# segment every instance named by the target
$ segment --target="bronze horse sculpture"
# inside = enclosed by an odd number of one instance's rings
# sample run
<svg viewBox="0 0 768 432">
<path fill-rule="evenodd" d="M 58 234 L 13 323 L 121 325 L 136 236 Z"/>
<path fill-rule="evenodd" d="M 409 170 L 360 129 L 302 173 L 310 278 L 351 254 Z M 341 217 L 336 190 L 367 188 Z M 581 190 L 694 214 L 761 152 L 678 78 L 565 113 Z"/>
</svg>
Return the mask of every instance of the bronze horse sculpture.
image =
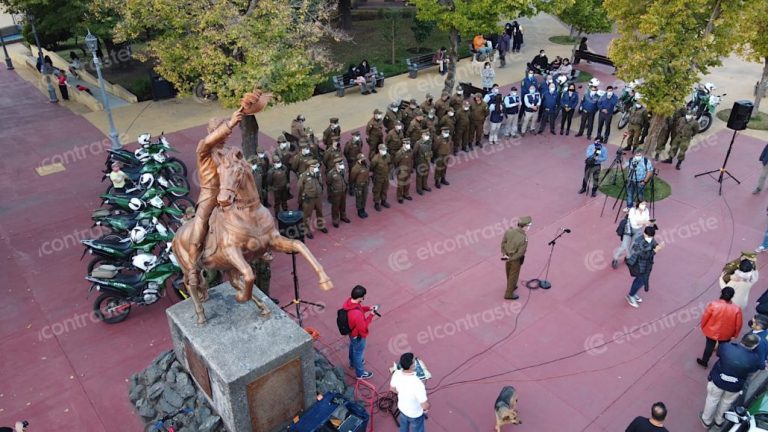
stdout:
<svg viewBox="0 0 768 432">
<path fill-rule="evenodd" d="M 208 231 L 198 260 L 194 260 L 192 232 L 193 221 L 184 223 L 177 232 L 171 245 L 184 274 L 184 280 L 194 303 L 198 324 L 203 325 L 206 321 L 203 303 L 207 298 L 207 287 L 203 279 L 189 276 L 200 275 L 201 269 L 218 270 L 226 273 L 231 284 L 237 290 L 236 299 L 241 304 L 253 299 L 264 316 L 270 312 L 262 303 L 252 296 L 255 276 L 249 263 L 269 250 L 290 253 L 298 253 L 304 257 L 318 275 L 321 289 L 330 291 L 332 282 L 314 256 L 302 242 L 284 237 L 277 230 L 273 216 L 261 203 L 250 166 L 245 160 L 241 150 L 233 147 L 220 146 L 213 149 L 212 155 L 219 182 L 218 193 L 215 198 L 217 204 L 211 213 L 208 222 Z M 248 109 L 248 94 L 237 113 L 251 114 L 255 108 Z M 198 160 L 198 170 L 205 169 L 202 165 Z"/>
</svg>

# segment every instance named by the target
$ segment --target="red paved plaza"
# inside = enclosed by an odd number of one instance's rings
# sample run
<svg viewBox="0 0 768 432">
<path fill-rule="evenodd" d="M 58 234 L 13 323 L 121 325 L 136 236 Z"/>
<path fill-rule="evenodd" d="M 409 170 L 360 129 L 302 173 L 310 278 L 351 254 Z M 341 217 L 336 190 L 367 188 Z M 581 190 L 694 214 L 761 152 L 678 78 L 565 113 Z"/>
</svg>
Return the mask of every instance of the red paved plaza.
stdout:
<svg viewBox="0 0 768 432">
<path fill-rule="evenodd" d="M 732 133 L 723 129 L 689 152 L 681 172 L 661 164 L 661 176 L 672 186 L 673 195 L 659 203 L 655 213 L 668 247 L 657 256 L 649 291 L 640 309 L 629 308 L 624 299 L 631 281 L 626 269 L 611 270 L 610 255 L 618 243 L 610 200 L 602 218 L 603 194 L 591 199 L 576 193 L 580 185 L 586 139 L 545 135 L 484 148 L 471 158 L 464 156 L 447 171 L 451 185 L 400 205 L 390 188 L 392 208 L 379 213 L 369 207 L 370 217 L 317 236 L 307 242 L 335 283 L 334 291 L 320 292 L 309 266 L 298 261 L 303 297 L 329 305 L 325 311 L 307 311 L 306 324 L 320 331 L 318 345 L 337 365 L 346 366 L 346 341 L 335 331 L 335 311 L 356 283 L 369 287 L 368 301 L 381 304 L 383 317 L 374 322 L 366 353 L 367 365 L 375 373 L 372 383 L 386 390 L 388 383 L 387 369 L 403 350 L 410 349 L 424 359 L 434 377 L 428 383 L 433 408 L 427 423 L 430 431 L 490 431 L 494 425 L 493 402 L 504 384 L 517 387 L 522 425 L 505 429 L 521 431 L 622 431 L 635 415 L 647 415 L 651 404 L 662 399 L 670 409 L 667 428 L 683 432 L 700 428 L 696 416 L 703 405 L 706 374 L 694 361 L 705 343 L 696 324 L 705 304 L 719 295 L 716 278 L 725 261 L 760 244 L 765 226 L 765 198 L 749 194 L 759 173 L 757 158 L 764 143 L 740 134 L 728 165 L 744 184 L 726 183 L 719 198 L 716 181 L 692 178 L 695 173 L 719 167 Z M 113 326 L 91 320 L 91 306 L 79 239 L 92 237 L 90 215 L 106 185 L 99 182 L 109 140 L 82 118 L 61 107 L 48 104 L 42 94 L 11 71 L 0 72 L 0 218 L 3 294 L 0 310 L 0 425 L 27 418 L 38 431 L 138 431 L 142 427 L 127 398 L 127 379 L 171 346 L 164 309 L 170 300 L 133 310 L 128 320 Z M 538 277 L 549 252 L 547 243 L 562 226 L 573 230 L 558 242 L 549 276 L 554 288 L 548 291 L 522 289 L 519 303 L 502 300 L 505 282 L 499 247 L 502 231 L 520 215 L 531 215 L 534 221 L 522 278 Z M 284 303 L 292 297 L 289 256 L 280 255 L 273 264 L 272 293 Z M 195 143 L 204 133 L 201 127 L 168 135 L 190 167 Z M 66 170 L 40 178 L 34 168 L 51 161 L 65 163 Z M 393 419 L 377 413 L 375 430 L 395 431 Z M 760 283 L 751 293 L 755 299 L 766 284 Z"/>
</svg>

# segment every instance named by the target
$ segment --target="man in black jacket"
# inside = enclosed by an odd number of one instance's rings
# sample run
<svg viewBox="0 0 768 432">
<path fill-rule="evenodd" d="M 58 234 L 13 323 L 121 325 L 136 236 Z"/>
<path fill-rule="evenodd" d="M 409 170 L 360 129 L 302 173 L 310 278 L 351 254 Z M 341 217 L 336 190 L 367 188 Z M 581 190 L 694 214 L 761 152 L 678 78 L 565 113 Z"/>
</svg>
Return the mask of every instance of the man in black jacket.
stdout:
<svg viewBox="0 0 768 432">
<path fill-rule="evenodd" d="M 709 428 L 714 424 L 720 426 L 724 423 L 723 414 L 729 409 L 744 387 L 747 376 L 760 368 L 760 359 L 755 350 L 759 343 L 759 337 L 751 332 L 742 337 L 740 344 L 733 343 L 721 344 L 717 352 L 719 359 L 710 372 L 708 378 L 706 403 L 700 417 L 703 426 Z"/>
<path fill-rule="evenodd" d="M 649 290 L 649 278 L 652 268 L 655 254 L 664 247 L 664 242 L 657 244 L 654 238 L 656 231 L 655 226 L 647 226 L 644 230 L 643 235 L 635 238 L 631 247 L 631 252 L 630 256 L 627 260 L 627 264 L 634 279 L 629 292 L 626 298 L 631 307 L 638 308 L 642 299 L 636 295 L 642 286 L 646 292 Z"/>
<path fill-rule="evenodd" d="M 768 177 L 768 142 L 764 148 L 759 158 L 759 160 L 763 166 L 762 171 L 760 176 L 756 187 L 753 192 L 753 194 L 759 194 L 762 190 L 764 186 L 765 182 Z"/>
</svg>

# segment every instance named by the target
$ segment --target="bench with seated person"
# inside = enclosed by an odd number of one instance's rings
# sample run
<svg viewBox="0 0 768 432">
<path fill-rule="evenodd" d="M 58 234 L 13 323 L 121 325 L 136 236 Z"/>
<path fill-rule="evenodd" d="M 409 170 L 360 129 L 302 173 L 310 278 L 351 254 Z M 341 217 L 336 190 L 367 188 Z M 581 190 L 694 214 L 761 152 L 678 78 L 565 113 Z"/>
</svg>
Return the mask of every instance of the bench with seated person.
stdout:
<svg viewBox="0 0 768 432">
<path fill-rule="evenodd" d="M 409 78 L 417 78 L 419 70 L 425 69 L 438 64 L 439 74 L 444 75 L 447 71 L 447 66 L 449 59 L 445 47 L 443 47 L 434 53 L 420 55 L 406 59 L 406 63 L 409 71 Z"/>
<path fill-rule="evenodd" d="M 345 93 L 345 89 L 356 86 L 360 87 L 362 95 L 367 95 L 371 93 L 377 93 L 375 87 L 383 87 L 384 79 L 383 74 L 378 72 L 376 68 L 369 66 L 367 60 L 363 60 L 358 67 L 350 66 L 347 73 L 341 75 L 337 75 L 332 77 L 337 96 L 342 98 Z"/>
</svg>

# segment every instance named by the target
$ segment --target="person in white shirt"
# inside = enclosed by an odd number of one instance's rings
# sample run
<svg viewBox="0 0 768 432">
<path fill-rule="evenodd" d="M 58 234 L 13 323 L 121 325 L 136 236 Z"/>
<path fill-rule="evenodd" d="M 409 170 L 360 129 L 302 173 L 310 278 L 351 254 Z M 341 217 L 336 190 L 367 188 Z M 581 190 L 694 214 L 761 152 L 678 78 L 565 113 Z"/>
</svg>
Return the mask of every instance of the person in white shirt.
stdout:
<svg viewBox="0 0 768 432">
<path fill-rule="evenodd" d="M 416 361 L 413 353 L 403 353 L 400 358 L 400 364 L 401 370 L 395 371 L 391 379 L 390 386 L 391 391 L 398 395 L 398 402 L 397 406 L 400 412 L 399 421 L 400 427 L 399 432 L 425 432 L 424 424 L 425 418 L 430 406 L 427 400 L 426 389 L 424 383 L 416 376 Z"/>
<path fill-rule="evenodd" d="M 652 225 L 650 218 L 650 213 L 647 207 L 647 201 L 638 201 L 634 207 L 624 211 L 628 211 L 628 218 L 622 238 L 620 246 L 613 252 L 612 269 L 618 268 L 619 259 L 623 252 L 628 259 L 630 255 L 630 246 L 634 238 L 642 234 L 645 227 Z"/>
</svg>

